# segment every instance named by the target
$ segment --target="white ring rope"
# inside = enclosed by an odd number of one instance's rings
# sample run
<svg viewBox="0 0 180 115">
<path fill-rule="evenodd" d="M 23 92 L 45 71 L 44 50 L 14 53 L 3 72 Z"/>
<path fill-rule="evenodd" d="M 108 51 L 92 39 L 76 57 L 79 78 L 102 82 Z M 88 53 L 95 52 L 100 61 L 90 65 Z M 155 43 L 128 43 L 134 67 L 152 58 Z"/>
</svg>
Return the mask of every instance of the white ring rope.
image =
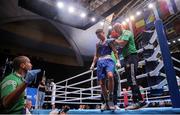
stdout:
<svg viewBox="0 0 180 115">
<path fill-rule="evenodd" d="M 173 60 L 179 63 L 180 63 L 180 60 L 176 59 L 177 58 L 172 57 Z"/>
<path fill-rule="evenodd" d="M 174 67 L 174 69 L 180 72 L 180 68 L 176 67 Z"/>
<path fill-rule="evenodd" d="M 100 104 L 101 91 L 100 87 L 97 83 L 97 76 L 94 76 L 94 75 L 93 71 L 94 71 L 98 68 L 95 68 L 92 72 L 92 70 L 89 70 L 77 75 L 64 80 L 56 83 L 56 96 L 55 94 L 56 99 L 55 103 L 61 103 L 74 104 L 78 104 L 82 103 L 85 104 Z M 157 33 L 155 30 L 149 42 L 145 47 L 138 50 L 138 53 L 142 53 L 144 50 L 153 49 L 154 49 L 154 53 L 148 58 L 138 62 L 138 66 L 146 65 L 146 61 L 147 62 L 155 61 L 159 63 L 158 64 L 155 69 L 147 73 L 141 74 L 142 75 L 137 75 L 136 78 L 139 79 L 150 76 L 161 76 L 165 78 L 160 82 L 160 83 L 153 86 L 146 87 L 141 89 L 142 90 L 145 92 L 146 101 L 150 101 L 153 99 L 157 99 L 160 97 L 152 97 L 154 98 L 148 97 L 149 91 L 151 89 L 157 89 L 161 88 L 166 85 L 167 85 L 166 75 L 165 74 L 160 72 L 160 71 L 163 67 L 164 66 L 163 61 L 156 57 L 160 57 L 157 55 L 161 53 L 160 48 L 160 47 L 158 44 L 155 48 L 153 44 L 157 39 Z M 82 81 L 70 84 L 69 85 L 70 81 L 83 76 L 88 74 L 91 74 L 90 77 Z M 119 73 L 121 73 L 125 71 L 124 68 L 120 68 L 122 69 L 118 69 L 118 76 L 120 76 Z M 120 79 L 120 87 L 122 83 L 127 82 L 127 79 Z M 76 86 L 78 85 L 85 84 L 83 83 L 88 83 L 86 86 L 86 88 Z M 177 58 L 172 57 L 173 60 L 179 63 L 180 63 L 180 60 L 176 59 Z M 85 102 L 88 100 L 93 100 L 98 100 L 94 102 Z M 180 69 L 177 67 L 173 67 L 178 71 L 180 71 Z M 121 98 L 123 91 L 122 93 L 120 88 L 120 96 Z M 47 96 L 45 97 L 49 97 L 51 96 Z M 94 83 L 95 81 L 95 85 Z"/>
</svg>

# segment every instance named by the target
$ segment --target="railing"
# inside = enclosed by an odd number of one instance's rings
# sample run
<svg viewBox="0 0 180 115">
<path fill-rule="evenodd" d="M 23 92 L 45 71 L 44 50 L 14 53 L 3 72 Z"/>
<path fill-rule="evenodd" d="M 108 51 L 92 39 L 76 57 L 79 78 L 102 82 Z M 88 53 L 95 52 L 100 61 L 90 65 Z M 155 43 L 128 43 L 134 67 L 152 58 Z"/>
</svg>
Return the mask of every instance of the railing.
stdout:
<svg viewBox="0 0 180 115">
<path fill-rule="evenodd" d="M 64 80 L 56 83 L 56 99 L 55 103 L 59 103 L 76 104 L 84 103 L 85 104 L 96 104 L 100 103 L 101 91 L 100 87 L 97 82 L 97 76 L 94 75 L 95 68 L 93 71 L 89 70 L 77 75 Z M 158 44 L 155 48 L 153 44 L 156 41 L 157 35 L 156 31 L 155 31 L 149 42 L 145 47 L 138 50 L 138 53 L 142 53 L 145 50 L 150 49 L 154 49 L 154 52 L 151 57 L 148 58 L 139 62 L 138 64 L 139 66 L 144 65 L 148 62 L 152 61 L 156 61 L 159 63 L 156 68 L 152 71 L 139 75 L 136 76 L 137 79 L 140 79 L 149 76 L 160 76 L 164 77 L 164 81 L 163 79 L 160 83 L 150 87 L 146 87 L 141 90 L 144 90 L 146 93 L 146 100 L 148 101 L 151 99 L 148 95 L 150 89 L 155 89 L 165 86 L 163 85 L 167 85 L 166 76 L 164 73 L 160 72 L 164 65 L 161 59 L 157 58 L 160 53 L 160 48 Z M 120 79 L 120 84 L 121 84 L 128 81 L 126 79 L 122 79 L 121 81 Z M 179 63 L 180 63 L 180 60 L 176 59 L 177 58 L 172 57 L 173 60 Z M 122 68 L 118 70 L 118 73 L 124 72 L 124 68 Z M 83 79 L 82 81 L 78 82 L 77 83 L 76 79 Z M 178 72 L 180 69 L 177 67 L 174 67 Z M 93 100 L 97 100 L 95 102 L 91 101 Z M 120 96 L 122 93 L 123 92 L 120 92 Z M 180 79 L 177 76 L 178 80 Z"/>
</svg>

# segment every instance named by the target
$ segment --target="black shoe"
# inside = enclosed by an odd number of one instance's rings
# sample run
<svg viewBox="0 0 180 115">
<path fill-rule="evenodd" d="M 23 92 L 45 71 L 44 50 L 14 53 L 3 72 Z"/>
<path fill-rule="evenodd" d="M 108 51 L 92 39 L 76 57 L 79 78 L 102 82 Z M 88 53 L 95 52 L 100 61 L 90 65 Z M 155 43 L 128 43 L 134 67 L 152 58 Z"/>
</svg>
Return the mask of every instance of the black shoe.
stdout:
<svg viewBox="0 0 180 115">
<path fill-rule="evenodd" d="M 144 108 L 148 107 L 149 104 L 147 102 L 143 101 L 144 102 L 139 102 L 139 104 L 140 108 Z"/>
<path fill-rule="evenodd" d="M 132 110 L 139 109 L 140 108 L 140 104 L 138 103 L 133 103 L 133 104 L 125 108 L 125 110 Z"/>
</svg>

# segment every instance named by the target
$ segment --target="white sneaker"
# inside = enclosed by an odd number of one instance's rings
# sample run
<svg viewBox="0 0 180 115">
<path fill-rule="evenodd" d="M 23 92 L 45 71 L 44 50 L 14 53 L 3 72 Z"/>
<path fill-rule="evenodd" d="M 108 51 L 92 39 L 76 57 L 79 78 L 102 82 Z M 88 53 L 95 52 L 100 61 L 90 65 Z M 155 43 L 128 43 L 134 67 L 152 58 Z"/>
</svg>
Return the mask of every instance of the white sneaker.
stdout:
<svg viewBox="0 0 180 115">
<path fill-rule="evenodd" d="M 101 107 L 101 111 L 106 110 L 110 110 L 109 104 L 108 106 L 105 102 L 105 104 L 102 104 Z"/>
<path fill-rule="evenodd" d="M 106 106 L 105 102 L 104 104 L 101 104 L 101 110 L 105 110 Z"/>
<path fill-rule="evenodd" d="M 120 110 L 120 107 L 117 105 L 115 105 L 115 109 L 118 110 Z"/>
</svg>

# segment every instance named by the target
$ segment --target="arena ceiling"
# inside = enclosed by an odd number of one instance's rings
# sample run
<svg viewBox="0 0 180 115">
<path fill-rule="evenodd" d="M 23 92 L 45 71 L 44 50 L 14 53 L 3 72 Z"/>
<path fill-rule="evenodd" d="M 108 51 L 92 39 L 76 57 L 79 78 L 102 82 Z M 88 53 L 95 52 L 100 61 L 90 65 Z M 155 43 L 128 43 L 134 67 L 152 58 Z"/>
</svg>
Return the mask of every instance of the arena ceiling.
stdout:
<svg viewBox="0 0 180 115">
<path fill-rule="evenodd" d="M 94 31 L 100 27 L 96 24 L 101 20 L 112 14 L 112 20 L 114 20 L 128 11 L 128 9 L 134 7 L 139 4 L 147 2 L 151 0 L 0 0 L 0 34 L 1 38 L 0 47 L 0 52 L 9 51 L 10 54 L 16 55 L 21 54 L 28 55 L 41 58 L 46 61 L 55 63 L 60 64 L 78 66 L 83 66 L 84 61 L 91 60 L 95 50 L 95 44 L 97 41 Z M 66 12 L 57 9 L 57 1 L 62 1 L 69 5 L 70 4 L 74 5 L 78 10 L 87 12 L 87 17 L 96 17 L 96 21 L 92 22 L 89 18 L 85 19 L 81 19 L 74 15 L 70 15 Z"/>
<path fill-rule="evenodd" d="M 96 14 L 98 20 L 95 22 L 91 23 L 89 19 L 82 22 L 82 20 L 78 20 L 77 17 L 71 17 L 65 18 L 66 14 L 64 14 L 57 16 L 59 12 L 55 11 L 55 3 L 59 0 L 1 0 L 0 3 L 0 37 L 1 35 L 0 50 L 2 52 L 7 51 L 11 54 L 17 55 L 20 54 L 28 55 L 42 58 L 47 61 L 60 64 L 71 65 L 78 66 L 83 65 L 84 60 L 91 59 L 94 52 L 94 47 L 96 40 L 91 38 L 95 38 L 95 35 L 91 35 L 92 31 L 93 33 L 97 27 L 92 27 L 100 19 L 106 17 L 118 9 L 116 5 L 120 5 L 119 9 L 125 4 L 134 0 L 126 0 L 124 3 L 124 0 L 113 0 L 113 2 L 108 0 L 63 0 L 68 4 L 73 4 L 79 8 L 83 10 L 88 12 L 88 16 Z"/>
</svg>

